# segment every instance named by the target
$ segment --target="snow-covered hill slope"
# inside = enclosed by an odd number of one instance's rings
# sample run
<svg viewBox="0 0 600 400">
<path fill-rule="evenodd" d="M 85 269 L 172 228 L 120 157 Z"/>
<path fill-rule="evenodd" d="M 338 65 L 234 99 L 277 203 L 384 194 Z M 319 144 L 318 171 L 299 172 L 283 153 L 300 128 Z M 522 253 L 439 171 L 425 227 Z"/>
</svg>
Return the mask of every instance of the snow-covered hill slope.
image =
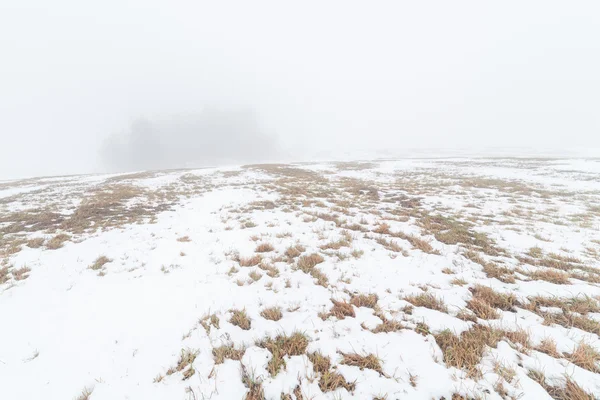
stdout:
<svg viewBox="0 0 600 400">
<path fill-rule="evenodd" d="M 115 175 L 57 177 L 0 183 L 0 399 L 412 399 L 585 399 L 600 394 L 600 160 L 506 159 L 453 159 L 249 166 L 237 168 L 166 171 Z"/>
</svg>

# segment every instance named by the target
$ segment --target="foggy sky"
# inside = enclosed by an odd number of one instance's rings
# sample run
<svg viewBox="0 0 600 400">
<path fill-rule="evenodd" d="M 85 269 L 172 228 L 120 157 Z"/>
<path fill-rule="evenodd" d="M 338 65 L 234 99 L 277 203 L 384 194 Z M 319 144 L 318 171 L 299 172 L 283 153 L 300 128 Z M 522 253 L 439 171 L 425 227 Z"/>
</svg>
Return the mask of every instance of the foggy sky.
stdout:
<svg viewBox="0 0 600 400">
<path fill-rule="evenodd" d="M 104 171 L 117 166 L 107 164 L 104 150 L 109 137 L 119 135 L 124 143 L 138 120 L 161 127 L 161 135 L 169 135 L 182 114 L 196 120 L 207 110 L 252 110 L 255 125 L 239 128 L 245 135 L 272 138 L 271 158 L 304 159 L 316 154 L 336 154 L 353 151 L 437 148 L 528 147 L 562 150 L 569 148 L 600 149 L 600 3 L 596 1 L 352 1 L 150 1 L 3 0 L 0 5 L 0 178 Z M 197 133 L 217 149 L 236 144 L 219 141 L 220 136 L 205 130 Z"/>
</svg>

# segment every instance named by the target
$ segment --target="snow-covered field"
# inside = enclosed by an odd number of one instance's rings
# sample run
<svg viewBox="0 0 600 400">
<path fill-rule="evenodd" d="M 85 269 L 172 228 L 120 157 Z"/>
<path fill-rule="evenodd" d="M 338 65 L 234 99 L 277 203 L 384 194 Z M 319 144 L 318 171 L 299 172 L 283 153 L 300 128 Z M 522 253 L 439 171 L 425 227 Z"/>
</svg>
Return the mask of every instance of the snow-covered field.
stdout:
<svg viewBox="0 0 600 400">
<path fill-rule="evenodd" d="M 498 159 L 430 159 L 318 164 L 278 165 L 47 178 L 0 182 L 0 399 L 145 399 L 172 399 L 599 399 L 600 395 L 600 160 Z"/>
</svg>

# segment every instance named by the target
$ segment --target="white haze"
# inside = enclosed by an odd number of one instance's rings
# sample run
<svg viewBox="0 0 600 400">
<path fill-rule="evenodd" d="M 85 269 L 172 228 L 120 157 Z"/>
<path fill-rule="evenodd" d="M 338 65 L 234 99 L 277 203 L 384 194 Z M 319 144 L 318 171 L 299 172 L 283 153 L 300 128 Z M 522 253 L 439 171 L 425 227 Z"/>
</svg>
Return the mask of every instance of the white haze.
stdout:
<svg viewBox="0 0 600 400">
<path fill-rule="evenodd" d="M 497 148 L 529 148 L 532 154 L 561 153 L 577 148 L 589 151 L 600 147 L 600 5 L 597 1 L 308 1 L 296 2 L 274 1 L 43 1 L 3 0 L 0 4 L 0 178 L 208 164 L 340 157 L 345 154 L 428 155 L 424 149 L 482 151 Z M 146 143 L 142 126 L 155 132 L 151 146 Z"/>
</svg>

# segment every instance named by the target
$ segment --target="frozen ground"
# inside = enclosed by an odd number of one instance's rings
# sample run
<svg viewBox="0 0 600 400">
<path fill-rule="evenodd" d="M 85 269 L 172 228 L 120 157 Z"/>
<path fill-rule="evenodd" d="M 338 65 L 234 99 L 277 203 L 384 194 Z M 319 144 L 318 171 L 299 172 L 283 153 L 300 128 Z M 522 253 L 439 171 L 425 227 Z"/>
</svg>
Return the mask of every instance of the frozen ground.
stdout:
<svg viewBox="0 0 600 400">
<path fill-rule="evenodd" d="M 600 388 L 600 160 L 494 159 L 415 160 L 255 166 L 115 175 L 47 178 L 0 183 L 0 399 L 389 399 L 599 399 Z"/>
</svg>

